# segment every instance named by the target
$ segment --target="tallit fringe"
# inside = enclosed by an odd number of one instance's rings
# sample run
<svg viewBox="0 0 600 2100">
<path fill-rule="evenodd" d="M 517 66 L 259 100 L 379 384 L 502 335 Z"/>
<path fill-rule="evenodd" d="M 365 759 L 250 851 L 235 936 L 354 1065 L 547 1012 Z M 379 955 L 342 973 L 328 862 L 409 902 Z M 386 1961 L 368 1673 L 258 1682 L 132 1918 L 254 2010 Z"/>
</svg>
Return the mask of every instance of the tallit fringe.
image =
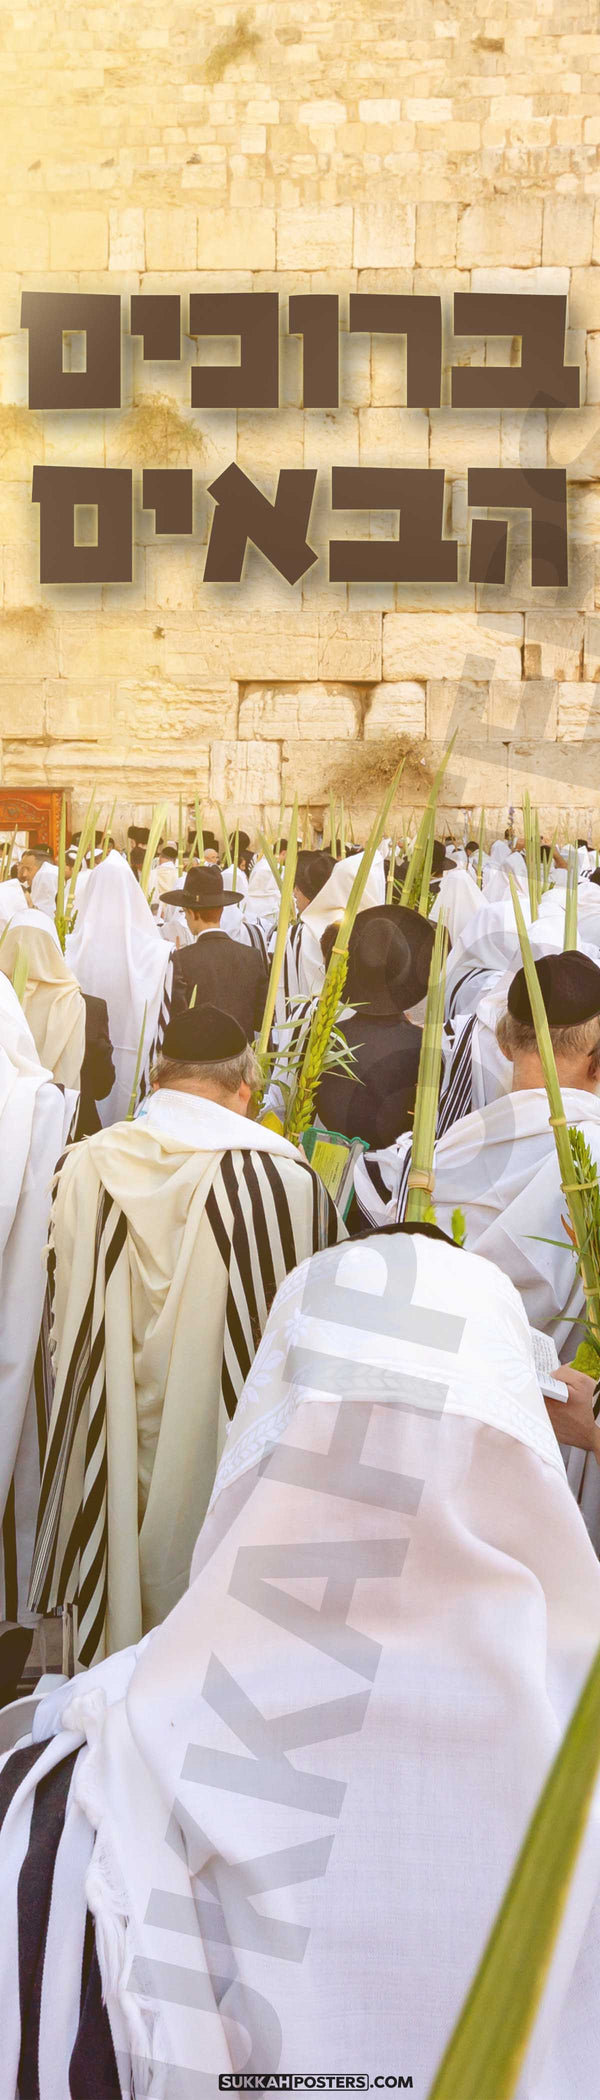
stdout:
<svg viewBox="0 0 600 2100">
<path fill-rule="evenodd" d="M 124 2019 L 132 2064 L 131 2091 L 136 2096 L 153 2095 L 160 2100 L 163 2082 L 156 2083 L 157 2076 L 168 2080 L 167 2044 L 160 2015 L 152 2006 L 145 2006 L 125 1985 L 135 1955 L 127 1915 L 126 1899 L 107 1832 L 103 1826 L 101 1796 L 98 1773 L 100 1732 L 106 1713 L 106 1699 L 101 1689 L 75 1696 L 63 1714 L 63 1725 L 87 1737 L 88 1755 L 78 1767 L 74 1783 L 74 1796 L 96 1834 L 94 1848 L 85 1883 L 86 1898 L 95 1923 L 96 1943 L 104 2004 L 110 1994 L 116 1999 Z"/>
</svg>

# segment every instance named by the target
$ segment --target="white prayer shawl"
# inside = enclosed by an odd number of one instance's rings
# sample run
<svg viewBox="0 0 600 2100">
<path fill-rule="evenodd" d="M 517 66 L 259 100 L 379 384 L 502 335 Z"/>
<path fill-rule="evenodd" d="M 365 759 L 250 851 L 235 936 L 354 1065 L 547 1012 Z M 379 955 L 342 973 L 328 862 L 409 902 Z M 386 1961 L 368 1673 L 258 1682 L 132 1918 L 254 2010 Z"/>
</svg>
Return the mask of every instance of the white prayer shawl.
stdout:
<svg viewBox="0 0 600 2100">
<path fill-rule="evenodd" d="M 431 920 L 436 923 L 441 913 L 448 930 L 451 946 L 455 944 L 459 937 L 484 906 L 484 900 L 473 873 L 469 870 L 453 869 L 444 873 L 430 913 Z"/>
<path fill-rule="evenodd" d="M 362 2069 L 408 2074 L 423 2100 L 466 1996 L 529 1822 L 600 1640 L 600 1572 L 570 1493 L 536 1380 L 527 1324 L 516 1292 L 492 1265 L 429 1240 L 397 1237 L 331 1251 L 296 1271 L 280 1291 L 240 1404 L 195 1555 L 189 1592 L 139 1653 L 117 1658 L 45 1703 L 35 1722 L 40 1755 L 52 1764 L 84 1742 L 72 1794 L 98 1835 L 86 1885 L 123 2093 L 203 2092 L 219 2073 Z M 600 2043 L 598 1996 L 600 1825 L 596 1793 L 515 2100 L 593 2100 Z M 7 2100 L 14 2100 L 20 2045 L 14 1906 L 28 1838 L 36 1770 L 13 1796 L 0 1836 L 0 1893 L 9 1945 L 0 2003 Z M 50 2004 L 57 1959 L 43 1978 Z"/>
<path fill-rule="evenodd" d="M 287 1141 L 209 1100 L 163 1089 L 151 1097 L 138 1120 L 105 1130 L 68 1153 L 58 1183 L 50 1230 L 56 1263 L 53 1334 L 56 1382 L 31 1587 L 32 1603 L 42 1612 L 68 1602 L 76 1606 L 76 1657 L 84 1664 L 126 1644 L 165 1616 L 186 1587 L 196 1531 L 206 1508 L 222 1443 L 278 1284 L 296 1262 L 345 1231 L 323 1186 Z"/>
<path fill-rule="evenodd" d="M 475 1011 L 482 996 L 490 989 L 494 989 L 498 978 L 519 967 L 520 959 L 519 940 L 511 897 L 504 903 L 489 905 L 485 899 L 481 908 L 463 930 L 450 953 L 446 977 L 446 1012 L 450 1017 Z M 530 929 L 530 915 L 528 899 L 522 899 L 524 921 Z"/>
<path fill-rule="evenodd" d="M 498 1264 L 519 1289 L 530 1323 L 553 1336 L 562 1361 L 569 1363 L 583 1334 L 584 1301 L 582 1287 L 562 1220 L 566 1210 L 545 1087 L 506 1094 L 454 1124 L 436 1144 L 434 1158 L 435 1186 L 433 1201 L 438 1225 L 451 1236 L 452 1211 L 459 1206 L 466 1220 L 466 1246 Z M 404 1216 L 412 1138 L 405 1133 L 388 1149 L 363 1156 L 356 1164 L 355 1183 L 359 1204 L 373 1224 L 389 1223 Z M 567 1122 L 580 1128 L 600 1170 L 600 1097 L 565 1087 L 562 1091 Z M 379 1179 L 385 1194 L 376 1193 Z"/>
<path fill-rule="evenodd" d="M 494 841 L 491 846 L 489 860 L 497 867 L 501 867 L 511 856 L 511 848 L 510 844 L 507 840 L 503 839 Z"/>
<path fill-rule="evenodd" d="M 321 938 L 329 924 L 340 925 L 355 877 L 363 856 L 358 854 L 337 863 L 321 891 L 303 910 L 298 920 L 288 933 L 283 969 L 276 1002 L 276 1018 L 279 1028 L 289 1019 L 294 1000 L 317 996 L 325 980 L 325 964 L 321 947 Z M 385 903 L 385 871 L 381 855 L 377 853 L 371 868 L 361 902 L 360 911 L 366 910 Z"/>
<path fill-rule="evenodd" d="M 53 921 L 55 917 L 58 882 L 58 867 L 51 863 L 43 863 L 37 871 L 31 886 L 31 897 L 32 905 Z"/>
<path fill-rule="evenodd" d="M 242 901 L 225 907 L 222 913 L 220 922 L 221 930 L 231 938 L 238 938 L 242 922 L 245 900 L 248 894 L 248 879 L 243 870 L 237 869 L 236 874 L 236 892 L 240 897 Z M 224 889 L 229 890 L 233 888 L 234 869 L 233 864 L 222 869 Z"/>
<path fill-rule="evenodd" d="M 0 972 L 0 1044 L 20 1076 L 33 1076 L 39 1080 L 40 1070 L 40 1061 L 31 1030 L 27 1021 L 20 1001 L 10 981 Z"/>
<path fill-rule="evenodd" d="M 40 1063 L 30 1032 L 22 1016 L 20 1025 L 12 1007 L 20 1005 L 10 985 L 0 982 L 0 1422 L 0 1519 L 2 1530 L 0 1616 L 31 1621 L 26 1606 L 46 1429 L 42 1394 L 34 1389 L 34 1370 L 46 1285 L 43 1252 L 47 1236 L 52 1176 L 68 1134 L 72 1106 Z"/>
<path fill-rule="evenodd" d="M 86 1015 L 84 999 L 72 971 L 62 953 L 55 928 L 46 915 L 36 909 L 29 909 L 12 919 L 0 948 L 0 970 L 12 979 L 20 954 L 27 960 L 27 979 L 23 995 L 23 1008 L 34 1038 L 40 1061 L 57 1082 L 69 1089 L 78 1089 L 85 1048 Z"/>
<path fill-rule="evenodd" d="M 114 849 L 90 875 L 74 929 L 67 942 L 67 958 L 83 991 L 106 1000 L 116 1079 L 109 1096 L 98 1103 L 98 1116 L 105 1127 L 127 1116 L 132 1092 L 144 1017 L 146 1011 L 138 1100 L 147 1091 L 149 1066 L 160 1044 L 166 1023 L 172 975 L 171 951 L 159 934 L 146 899 L 129 866 Z"/>
<path fill-rule="evenodd" d="M 250 874 L 247 892 L 242 910 L 244 922 L 266 921 L 272 924 L 278 920 L 281 897 L 279 885 L 265 857 L 260 855 L 255 862 Z"/>
<path fill-rule="evenodd" d="M 510 851 L 508 857 L 499 865 L 490 866 L 486 872 L 484 887 L 487 902 L 498 902 L 511 897 L 509 876 L 513 876 L 518 890 L 525 896 L 528 890 L 528 882 L 526 861 L 522 852 Z"/>
<path fill-rule="evenodd" d="M 20 882 L 15 877 L 0 884 L 0 934 L 5 925 L 11 921 L 15 914 L 21 914 L 28 909 L 28 897 Z"/>
</svg>

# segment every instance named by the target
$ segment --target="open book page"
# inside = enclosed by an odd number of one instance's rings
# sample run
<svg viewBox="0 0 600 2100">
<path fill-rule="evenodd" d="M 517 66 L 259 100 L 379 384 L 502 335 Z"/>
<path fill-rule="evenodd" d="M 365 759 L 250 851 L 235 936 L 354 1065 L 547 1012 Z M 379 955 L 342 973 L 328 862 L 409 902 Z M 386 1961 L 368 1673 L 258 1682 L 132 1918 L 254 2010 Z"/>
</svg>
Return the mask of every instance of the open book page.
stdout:
<svg viewBox="0 0 600 2100">
<path fill-rule="evenodd" d="M 565 1402 L 568 1397 L 568 1390 L 565 1384 L 553 1375 L 559 1365 L 559 1358 L 554 1339 L 542 1331 L 532 1327 L 530 1331 L 532 1340 L 536 1373 L 542 1391 L 546 1397 Z"/>
</svg>

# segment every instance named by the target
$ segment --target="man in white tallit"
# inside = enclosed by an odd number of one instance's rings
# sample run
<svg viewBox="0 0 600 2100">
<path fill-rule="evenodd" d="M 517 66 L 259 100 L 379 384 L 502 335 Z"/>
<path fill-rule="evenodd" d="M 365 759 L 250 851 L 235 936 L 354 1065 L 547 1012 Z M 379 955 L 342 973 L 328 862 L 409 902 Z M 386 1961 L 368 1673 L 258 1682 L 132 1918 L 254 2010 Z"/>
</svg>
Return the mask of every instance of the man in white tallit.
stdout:
<svg viewBox="0 0 600 2100">
<path fill-rule="evenodd" d="M 111 1093 L 99 1103 L 98 1113 L 104 1128 L 128 1115 L 132 1099 L 139 1101 L 147 1091 L 150 1065 L 160 1046 L 168 1015 L 172 971 L 171 948 L 161 938 L 146 899 L 126 860 L 115 849 L 90 873 L 73 930 L 67 941 L 66 959 L 83 992 L 105 1000 L 116 1075 Z"/>
<path fill-rule="evenodd" d="M 166 1031 L 159 1084 L 136 1121 L 117 1124 L 69 1151 L 60 1174 L 53 1209 L 55 1395 L 42 1490 L 30 1597 L 38 1611 L 74 1606 L 76 1660 L 83 1665 L 126 1644 L 165 1617 L 187 1585 L 194 1541 L 206 1508 L 224 1438 L 280 1281 L 306 1254 L 346 1234 L 323 1184 L 287 1141 L 247 1120 L 247 1108 L 260 1074 L 243 1032 L 232 1016 L 198 1005 L 173 1018 Z"/>
<path fill-rule="evenodd" d="M 25 979 L 21 1003 L 33 1036 L 40 1061 L 58 1083 L 77 1096 L 85 1049 L 85 1002 L 73 972 L 62 953 L 55 926 L 46 914 L 32 906 L 11 919 L 0 948 L 0 970 L 12 981 L 16 968 L 22 969 Z"/>
<path fill-rule="evenodd" d="M 72 1109 L 49 1070 L 42 1068 L 28 1023 L 12 985 L 0 974 L 0 1521 L 2 1526 L 0 1564 L 0 1619 L 33 1626 L 34 1621 L 26 1606 L 47 1423 L 42 1366 L 36 1359 L 46 1285 L 43 1251 L 47 1237 L 53 1173 L 66 1141 Z"/>
<path fill-rule="evenodd" d="M 325 968 L 321 939 L 327 927 L 340 924 L 362 856 L 360 852 L 334 864 L 327 881 L 304 904 L 297 922 L 290 930 L 287 937 L 283 971 L 280 978 L 276 1006 L 276 1020 L 279 1028 L 289 1021 L 294 1000 L 317 996 L 324 984 Z M 360 910 L 365 911 L 385 903 L 386 885 L 383 859 L 380 852 L 375 855 L 361 900 Z"/>
<path fill-rule="evenodd" d="M 499 1045 L 513 1066 L 512 1091 L 454 1123 L 435 1146 L 433 1201 L 439 1226 L 450 1234 L 453 1211 L 458 1208 L 464 1213 L 467 1246 L 497 1263 L 519 1289 L 530 1323 L 554 1337 L 561 1360 L 568 1363 L 582 1337 L 584 1306 L 582 1287 L 562 1219 L 565 1209 L 557 1155 L 523 968 L 509 984 L 506 1015 L 498 1023 Z M 600 969 L 591 958 L 575 951 L 542 957 L 536 967 L 549 1022 L 567 1122 L 580 1128 L 600 1171 Z M 411 1136 L 402 1135 L 395 1146 L 357 1161 L 355 1183 L 359 1205 L 372 1224 L 389 1223 L 404 1216 L 411 1168 Z"/>
<path fill-rule="evenodd" d="M 4 1950 L 0 1995 L 5 2100 L 16 2100 L 20 2063 L 34 2060 L 43 2091 L 76 2092 L 82 2050 L 104 2069 L 103 2095 L 212 2100 L 219 2075 L 362 2071 L 397 2085 L 400 2074 L 424 2100 L 473 1978 L 537 1801 L 600 1642 L 600 1571 L 572 1497 L 535 1374 L 528 1324 L 514 1287 L 494 1266 L 422 1232 L 388 1234 L 319 1254 L 281 1287 L 230 1431 L 184 1599 L 140 1649 L 114 1658 L 41 1703 L 31 1740 L 4 1763 L 0 1866 Z M 600 1815 L 594 1799 L 514 2100 L 594 2100 L 600 2047 Z M 91 2012 L 82 1985 L 86 1931 L 84 1880 L 100 1972 Z"/>
</svg>

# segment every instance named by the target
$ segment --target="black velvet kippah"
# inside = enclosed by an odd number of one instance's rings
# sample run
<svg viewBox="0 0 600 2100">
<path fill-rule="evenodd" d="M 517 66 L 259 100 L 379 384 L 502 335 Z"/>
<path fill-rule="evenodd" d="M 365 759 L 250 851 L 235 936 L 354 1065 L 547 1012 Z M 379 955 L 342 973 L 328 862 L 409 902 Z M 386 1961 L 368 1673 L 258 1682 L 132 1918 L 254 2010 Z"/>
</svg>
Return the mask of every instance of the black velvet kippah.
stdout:
<svg viewBox="0 0 600 2100">
<path fill-rule="evenodd" d="M 600 1016 L 600 969 L 591 958 L 575 950 L 541 957 L 535 965 L 548 1021 L 552 1028 L 579 1026 L 594 1016 Z M 524 971 L 522 967 L 512 981 L 508 995 L 508 1010 L 513 1018 L 529 1027 L 534 1025 Z"/>
<path fill-rule="evenodd" d="M 247 1046 L 247 1040 L 243 1030 L 234 1017 L 210 1005 L 196 1005 L 171 1018 L 166 1029 L 162 1046 L 163 1053 L 168 1059 L 202 1065 L 222 1062 L 238 1057 Z"/>
</svg>

